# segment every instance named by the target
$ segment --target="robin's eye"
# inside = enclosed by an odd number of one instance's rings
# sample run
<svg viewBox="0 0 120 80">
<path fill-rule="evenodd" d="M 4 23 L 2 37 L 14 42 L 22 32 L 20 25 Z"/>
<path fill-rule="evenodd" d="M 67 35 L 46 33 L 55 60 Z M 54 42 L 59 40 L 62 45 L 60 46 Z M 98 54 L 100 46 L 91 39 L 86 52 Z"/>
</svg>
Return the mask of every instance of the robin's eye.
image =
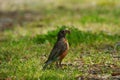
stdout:
<svg viewBox="0 0 120 80">
<path fill-rule="evenodd" d="M 61 31 L 61 33 L 64 33 L 64 31 Z"/>
<path fill-rule="evenodd" d="M 65 31 L 62 32 L 65 33 Z"/>
</svg>

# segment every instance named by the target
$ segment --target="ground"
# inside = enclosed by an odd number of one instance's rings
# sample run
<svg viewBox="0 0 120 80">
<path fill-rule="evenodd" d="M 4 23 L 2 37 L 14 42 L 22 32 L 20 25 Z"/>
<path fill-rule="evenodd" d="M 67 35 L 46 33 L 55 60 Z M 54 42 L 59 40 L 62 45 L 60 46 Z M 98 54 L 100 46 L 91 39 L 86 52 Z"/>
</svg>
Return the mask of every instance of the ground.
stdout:
<svg viewBox="0 0 120 80">
<path fill-rule="evenodd" d="M 0 40 L 0 79 L 11 80 L 21 79 L 26 80 L 37 80 L 35 79 L 45 80 L 49 78 L 49 80 L 66 80 L 93 79 L 97 79 L 99 80 L 104 79 L 109 80 L 109 79 L 113 80 L 116 78 L 120 79 L 120 45 L 120 16 L 120 12 L 119 7 L 120 1 L 116 0 L 113 1 L 111 0 L 106 1 L 104 0 L 56 0 L 58 1 L 52 0 L 30 0 L 32 1 L 24 0 L 5 0 L 0 2 Z M 66 36 L 70 45 L 70 49 L 67 55 L 63 61 L 63 68 L 57 69 L 54 64 L 50 66 L 43 72 L 42 68 L 56 40 L 57 32 L 62 28 L 66 28 L 71 30 L 71 34 Z"/>
</svg>

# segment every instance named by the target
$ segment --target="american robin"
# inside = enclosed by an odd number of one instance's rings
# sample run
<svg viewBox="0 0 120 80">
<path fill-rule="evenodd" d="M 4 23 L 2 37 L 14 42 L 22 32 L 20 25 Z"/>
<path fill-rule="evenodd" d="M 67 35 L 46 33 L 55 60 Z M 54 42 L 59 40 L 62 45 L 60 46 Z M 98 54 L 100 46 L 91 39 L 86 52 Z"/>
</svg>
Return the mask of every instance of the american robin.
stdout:
<svg viewBox="0 0 120 80">
<path fill-rule="evenodd" d="M 67 41 L 65 37 L 68 32 L 70 35 L 70 31 L 68 30 L 61 30 L 58 32 L 57 39 L 57 40 L 53 48 L 54 49 L 52 49 L 47 61 L 46 61 L 44 66 L 43 69 L 47 69 L 45 68 L 50 64 L 54 62 L 56 62 L 56 66 L 61 67 L 62 66 L 61 63 L 63 59 L 67 54 L 69 47 L 68 41 Z"/>
</svg>

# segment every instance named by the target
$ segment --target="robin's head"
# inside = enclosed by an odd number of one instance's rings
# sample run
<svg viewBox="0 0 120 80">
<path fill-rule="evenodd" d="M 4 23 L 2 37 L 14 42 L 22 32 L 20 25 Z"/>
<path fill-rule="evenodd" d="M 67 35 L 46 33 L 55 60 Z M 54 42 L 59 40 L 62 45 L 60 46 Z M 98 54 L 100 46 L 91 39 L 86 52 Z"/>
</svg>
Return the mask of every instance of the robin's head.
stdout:
<svg viewBox="0 0 120 80">
<path fill-rule="evenodd" d="M 68 30 L 60 30 L 58 33 L 58 39 L 59 39 L 66 36 L 67 33 L 70 34 L 70 31 Z"/>
</svg>

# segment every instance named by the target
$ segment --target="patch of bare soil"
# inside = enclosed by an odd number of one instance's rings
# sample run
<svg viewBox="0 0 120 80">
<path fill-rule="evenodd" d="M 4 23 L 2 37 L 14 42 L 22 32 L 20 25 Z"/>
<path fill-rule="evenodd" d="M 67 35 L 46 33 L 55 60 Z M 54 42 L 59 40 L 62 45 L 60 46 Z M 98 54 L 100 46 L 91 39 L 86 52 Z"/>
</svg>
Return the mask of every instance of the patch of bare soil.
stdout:
<svg viewBox="0 0 120 80">
<path fill-rule="evenodd" d="M 26 23 L 29 22 L 39 20 L 43 19 L 42 18 L 41 14 L 39 12 L 27 11 L 19 12 L 21 11 L 15 11 L 11 12 L 0 12 L 0 31 L 3 31 L 7 29 L 11 29 L 15 26 L 13 25 L 17 25 L 21 26 Z"/>
</svg>

